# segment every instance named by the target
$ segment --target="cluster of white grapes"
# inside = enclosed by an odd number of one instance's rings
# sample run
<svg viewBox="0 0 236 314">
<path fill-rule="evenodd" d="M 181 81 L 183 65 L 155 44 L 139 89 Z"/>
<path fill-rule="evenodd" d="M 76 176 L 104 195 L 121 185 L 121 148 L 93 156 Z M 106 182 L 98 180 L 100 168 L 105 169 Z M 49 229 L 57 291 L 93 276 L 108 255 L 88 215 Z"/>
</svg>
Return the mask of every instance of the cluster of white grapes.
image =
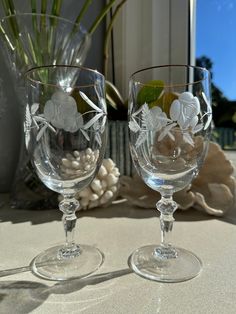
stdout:
<svg viewBox="0 0 236 314">
<path fill-rule="evenodd" d="M 80 203 L 80 210 L 84 210 L 101 206 L 108 204 L 117 196 L 118 190 L 119 178 L 120 174 L 118 169 L 113 161 L 109 158 L 110 159 L 104 159 L 98 173 L 94 179 L 89 186 L 85 188 L 81 191 L 77 193 L 76 197 Z"/>
</svg>

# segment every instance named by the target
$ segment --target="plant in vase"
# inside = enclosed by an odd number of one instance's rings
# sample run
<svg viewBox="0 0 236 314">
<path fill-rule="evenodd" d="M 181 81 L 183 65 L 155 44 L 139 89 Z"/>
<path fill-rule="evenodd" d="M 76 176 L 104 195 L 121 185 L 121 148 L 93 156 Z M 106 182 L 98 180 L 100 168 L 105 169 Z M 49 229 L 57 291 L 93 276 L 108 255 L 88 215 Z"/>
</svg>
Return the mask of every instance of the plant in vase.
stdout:
<svg viewBox="0 0 236 314">
<path fill-rule="evenodd" d="M 95 31 L 112 7 L 116 4 L 116 0 L 110 0 L 102 9 L 87 31 L 82 25 L 83 20 L 93 0 L 85 0 L 74 22 L 61 18 L 62 1 L 54 0 L 51 5 L 46 0 L 42 0 L 40 4 L 35 0 L 31 0 L 31 13 L 17 13 L 15 8 L 14 1 L 10 0 L 2 0 L 1 3 L 6 16 L 0 20 L 0 40 L 8 67 L 13 75 L 14 89 L 21 105 L 22 121 L 24 114 L 24 83 L 21 75 L 28 69 L 37 66 L 51 64 L 82 65 L 85 59 L 91 42 L 91 38 Z M 33 172 L 27 155 L 24 149 L 24 144 L 22 141 L 18 169 L 12 191 L 12 206 L 19 208 L 41 208 L 53 206 L 55 202 L 49 191 L 40 184 Z"/>
</svg>

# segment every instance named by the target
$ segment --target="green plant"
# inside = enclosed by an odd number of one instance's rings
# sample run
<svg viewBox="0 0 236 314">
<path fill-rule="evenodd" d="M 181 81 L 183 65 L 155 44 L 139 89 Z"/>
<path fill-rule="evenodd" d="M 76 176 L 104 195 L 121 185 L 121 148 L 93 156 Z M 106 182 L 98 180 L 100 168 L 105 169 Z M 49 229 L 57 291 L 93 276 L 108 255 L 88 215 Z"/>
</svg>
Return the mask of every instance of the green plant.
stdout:
<svg viewBox="0 0 236 314">
<path fill-rule="evenodd" d="M 42 14 L 40 17 L 40 21 L 37 21 L 36 15 L 33 19 L 34 30 L 37 40 L 36 42 L 28 33 L 29 46 L 33 57 L 34 64 L 39 65 L 45 64 L 42 58 L 42 54 L 39 48 L 43 36 L 44 48 L 47 54 L 50 54 L 54 29 L 57 27 L 55 20 L 52 19 L 50 26 L 51 26 L 48 32 L 42 31 L 45 29 L 46 21 L 44 14 L 49 14 L 53 16 L 61 16 L 62 10 L 63 0 L 53 0 L 51 5 L 48 0 L 40 0 L 40 4 L 38 0 L 30 0 L 30 7 L 33 14 Z M 103 74 L 107 77 L 108 62 L 109 54 L 109 44 L 113 27 L 119 12 L 127 0 L 109 0 L 104 6 L 97 16 L 88 29 L 88 33 L 91 37 L 104 19 L 111 10 L 114 10 L 107 25 L 105 34 L 103 54 L 104 63 Z M 16 48 L 18 61 L 24 64 L 30 64 L 30 62 L 21 41 L 19 25 L 14 17 L 9 20 L 12 36 L 13 37 L 9 40 L 0 22 L 0 35 L 11 50 L 11 46 Z M 116 87 L 111 82 L 107 82 L 106 87 L 107 102 L 109 106 L 110 115 L 112 119 L 125 119 L 126 117 L 127 107 L 125 102 Z M 74 22 L 75 25 L 70 36 L 67 37 L 68 42 L 76 31 L 79 24 L 82 23 L 90 6 L 92 5 L 95 0 L 84 0 L 82 7 Z M 13 16 L 17 13 L 14 0 L 1 0 L 0 2 L 6 16 Z M 60 59 L 60 50 L 58 53 L 57 60 Z"/>
<path fill-rule="evenodd" d="M 44 14 L 49 13 L 54 16 L 60 16 L 63 2 L 63 0 L 54 0 L 52 3 L 51 7 L 49 7 L 49 1 L 47 0 L 41 0 L 41 2 L 40 11 L 37 10 L 37 5 L 38 1 L 36 0 L 30 0 L 31 9 L 32 13 L 39 13 Z M 110 0 L 103 8 L 94 21 L 93 21 L 91 26 L 88 31 L 89 34 L 92 35 L 100 24 L 103 19 L 112 7 L 115 4 L 116 0 Z M 1 0 L 1 2 L 5 15 L 7 16 L 16 14 L 16 12 L 15 5 L 13 0 Z M 83 5 L 75 20 L 75 24 L 79 24 L 83 19 L 88 9 L 94 0 L 85 0 Z M 11 26 L 15 29 L 16 33 L 17 31 L 17 25 L 15 24 Z M 42 16 L 41 23 L 42 21 L 42 27 L 44 22 L 44 17 Z"/>
</svg>

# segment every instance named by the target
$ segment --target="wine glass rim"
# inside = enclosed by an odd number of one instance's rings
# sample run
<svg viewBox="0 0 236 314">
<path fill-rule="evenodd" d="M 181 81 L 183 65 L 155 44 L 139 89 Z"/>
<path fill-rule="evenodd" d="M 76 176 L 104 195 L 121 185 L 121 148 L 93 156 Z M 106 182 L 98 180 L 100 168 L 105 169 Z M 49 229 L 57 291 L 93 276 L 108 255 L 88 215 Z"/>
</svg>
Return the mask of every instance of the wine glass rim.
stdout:
<svg viewBox="0 0 236 314">
<path fill-rule="evenodd" d="M 38 70 L 43 69 L 63 68 L 78 69 L 88 72 L 93 73 L 99 76 L 104 82 L 105 80 L 105 79 L 104 75 L 97 70 L 82 66 L 76 65 L 68 65 L 60 64 L 56 64 L 54 65 L 44 65 L 33 67 L 28 70 L 24 73 L 24 77 L 29 81 L 43 86 L 48 85 L 46 86 L 57 87 L 68 87 L 68 85 L 62 85 L 49 83 L 45 83 L 39 80 L 33 79 L 30 75 L 30 73 L 32 73 Z M 95 85 L 93 84 L 86 84 L 82 85 L 81 84 L 73 86 L 73 88 L 90 87 Z"/>
<path fill-rule="evenodd" d="M 209 72 L 206 68 L 198 66 L 183 64 L 163 64 L 165 65 L 160 65 L 147 67 L 143 68 L 132 73 L 130 77 L 130 81 L 132 81 L 143 86 L 147 86 L 154 87 L 152 84 L 147 84 L 146 82 L 144 83 L 137 79 L 135 79 L 135 77 L 136 75 L 146 71 L 154 69 L 169 68 L 181 68 L 201 70 L 203 73 L 208 74 L 203 78 L 189 83 L 171 84 L 166 84 L 165 83 L 164 88 L 175 87 L 188 86 L 197 84 L 206 80 L 209 73 Z M 162 85 L 155 84 L 155 87 L 162 87 L 164 86 Z"/>
<path fill-rule="evenodd" d="M 23 12 L 18 12 L 16 13 L 1 17 L 0 19 L 0 23 L 1 23 L 10 19 L 11 18 L 18 17 L 18 16 L 22 17 L 31 16 L 39 16 L 37 17 L 44 16 L 50 18 L 52 18 L 57 19 L 72 25 L 76 25 L 81 27 L 81 23 L 77 23 L 70 20 L 64 17 L 59 16 L 46 13 L 39 13 L 27 12 L 21 13 Z"/>
</svg>

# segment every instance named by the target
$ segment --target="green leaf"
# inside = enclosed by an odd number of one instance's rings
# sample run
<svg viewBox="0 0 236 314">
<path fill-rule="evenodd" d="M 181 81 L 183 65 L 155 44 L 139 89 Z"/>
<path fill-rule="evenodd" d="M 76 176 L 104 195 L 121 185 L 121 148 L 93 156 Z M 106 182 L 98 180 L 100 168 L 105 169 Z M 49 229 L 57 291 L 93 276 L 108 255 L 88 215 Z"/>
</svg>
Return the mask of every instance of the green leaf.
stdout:
<svg viewBox="0 0 236 314">
<path fill-rule="evenodd" d="M 75 24 L 79 24 L 81 21 L 84 15 L 88 9 L 91 4 L 93 0 L 86 0 L 84 3 L 84 4 L 80 12 L 75 21 Z"/>
<path fill-rule="evenodd" d="M 81 114 L 86 112 L 90 110 L 91 110 L 91 109 L 88 104 L 81 96 L 79 92 L 79 91 L 80 90 L 75 88 L 72 92 L 71 95 L 75 100 L 77 104 L 77 108 L 78 110 Z"/>
<path fill-rule="evenodd" d="M 149 108 L 151 108 L 155 106 L 157 106 L 161 107 L 162 111 L 164 111 L 169 117 L 169 113 L 171 105 L 174 100 L 178 99 L 178 95 L 172 92 L 168 92 L 164 91 L 166 92 L 162 92 L 159 98 L 154 101 L 149 103 Z"/>
<path fill-rule="evenodd" d="M 106 81 L 106 99 L 109 104 L 115 109 L 119 109 L 120 107 L 124 107 L 124 101 L 120 93 L 116 87 L 109 81 Z"/>
<path fill-rule="evenodd" d="M 31 7 L 32 13 L 36 13 L 37 9 L 36 0 L 31 0 Z"/>
<path fill-rule="evenodd" d="M 7 15 L 12 15 L 16 13 L 16 12 L 13 1 L 11 0 L 2 0 L 2 4 L 6 15 L 9 16 Z"/>
<path fill-rule="evenodd" d="M 110 0 L 104 7 L 97 17 L 92 25 L 89 30 L 89 34 L 92 35 L 97 28 L 100 23 L 107 14 L 112 7 L 116 0 Z"/>
<path fill-rule="evenodd" d="M 41 14 L 46 14 L 47 8 L 47 0 L 41 0 Z"/>
<path fill-rule="evenodd" d="M 52 5 L 51 14 L 51 15 L 60 16 L 60 13 L 62 4 L 62 0 L 54 0 Z"/>
<path fill-rule="evenodd" d="M 149 104 L 150 103 L 156 101 L 160 96 L 164 88 L 164 82 L 160 80 L 153 80 L 144 84 L 142 88 L 140 89 L 137 97 L 137 101 L 139 105 L 143 105 L 145 103 Z"/>
</svg>

